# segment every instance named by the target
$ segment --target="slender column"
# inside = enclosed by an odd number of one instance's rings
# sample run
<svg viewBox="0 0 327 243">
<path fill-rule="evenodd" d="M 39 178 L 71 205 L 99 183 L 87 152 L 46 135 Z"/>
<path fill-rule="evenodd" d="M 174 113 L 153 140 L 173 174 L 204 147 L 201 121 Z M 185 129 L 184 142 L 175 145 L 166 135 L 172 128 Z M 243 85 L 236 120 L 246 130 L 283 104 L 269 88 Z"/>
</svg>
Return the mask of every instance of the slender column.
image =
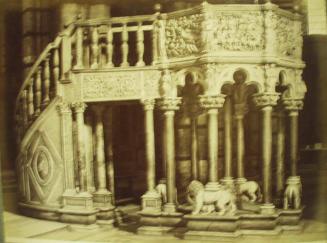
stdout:
<svg viewBox="0 0 327 243">
<path fill-rule="evenodd" d="M 21 101 L 22 103 L 23 120 L 23 125 L 25 132 L 28 126 L 28 92 L 27 90 L 23 90 L 22 95 Z"/>
<path fill-rule="evenodd" d="M 246 180 L 244 174 L 244 150 L 245 152 L 244 145 L 244 123 L 243 123 L 245 112 L 246 114 L 247 110 L 246 104 L 236 104 L 235 107 L 235 117 L 236 125 L 237 141 L 236 145 L 237 151 L 236 149 L 237 167 L 237 182 L 240 183 L 244 183 Z"/>
<path fill-rule="evenodd" d="M 175 148 L 174 125 L 174 119 L 175 111 L 179 109 L 179 106 L 181 102 L 181 98 L 164 98 L 159 101 L 159 108 L 163 111 L 164 115 L 164 127 L 163 132 L 165 133 L 166 143 L 164 147 L 165 151 L 166 164 L 167 180 L 167 202 L 164 206 L 164 212 L 176 212 L 176 207 L 175 203 L 176 199 L 175 171 Z"/>
<path fill-rule="evenodd" d="M 74 68 L 77 69 L 83 68 L 83 27 L 77 27 L 76 34 L 76 66 L 75 64 Z"/>
<path fill-rule="evenodd" d="M 270 214 L 274 213 L 274 209 L 275 207 L 272 202 L 272 184 L 271 182 L 272 176 L 271 172 L 272 168 L 271 160 L 272 146 L 272 110 L 273 106 L 277 104 L 277 102 L 279 95 L 275 93 L 265 93 L 261 94 L 254 95 L 254 100 L 257 106 L 260 107 L 262 114 L 262 133 L 261 150 L 263 164 L 262 169 L 263 167 L 263 199 L 264 205 L 261 206 L 261 214 Z"/>
<path fill-rule="evenodd" d="M 192 179 L 195 180 L 199 180 L 198 157 L 198 143 L 197 124 L 197 118 L 198 117 L 195 116 L 191 117 L 191 159 L 192 175 Z"/>
<path fill-rule="evenodd" d="M 104 107 L 100 105 L 95 105 L 97 106 L 93 106 L 93 109 L 95 117 L 95 152 L 96 164 L 96 168 L 97 174 L 96 172 L 97 189 L 97 193 L 100 193 L 107 192 L 106 183 L 106 175 L 105 160 L 104 141 L 103 120 L 103 115 Z"/>
<path fill-rule="evenodd" d="M 84 112 L 86 108 L 86 104 L 85 104 L 81 102 L 77 102 L 73 104 L 74 110 L 76 117 L 76 121 L 77 129 L 76 133 L 77 161 L 78 165 L 79 181 L 80 191 L 83 192 L 87 192 L 87 181 L 86 160 L 85 153 L 84 140 L 84 136 L 83 132 L 84 128 Z"/>
<path fill-rule="evenodd" d="M 224 145 L 225 163 L 225 174 L 223 179 L 223 183 L 227 185 L 232 185 L 233 183 L 232 170 L 232 105 L 231 98 L 230 96 L 226 96 L 225 100 L 224 111 L 224 139 L 225 147 Z"/>
<path fill-rule="evenodd" d="M 52 97 L 55 97 L 57 94 L 58 86 L 60 71 L 59 64 L 60 66 L 59 57 L 59 50 L 57 47 L 55 50 L 54 48 L 52 60 L 53 66 L 53 84 Z"/>
<path fill-rule="evenodd" d="M 73 156 L 74 158 L 73 149 L 73 141 L 72 120 L 73 122 L 71 106 L 67 103 L 62 101 L 58 106 L 58 110 L 61 117 L 61 121 L 60 125 L 61 129 L 61 136 L 62 140 L 61 145 L 61 149 L 62 157 L 64 162 L 65 178 L 65 190 L 64 195 L 70 195 L 75 193 L 75 178 L 74 163 Z"/>
<path fill-rule="evenodd" d="M 155 151 L 154 130 L 154 126 L 153 113 L 154 105 L 155 101 L 151 99 L 152 100 L 143 100 L 143 106 L 145 114 L 144 120 L 145 134 L 145 151 L 146 155 L 147 173 L 147 191 L 151 191 L 155 189 Z"/>
<path fill-rule="evenodd" d="M 200 96 L 199 100 L 200 104 L 207 112 L 207 117 L 208 151 L 209 173 L 209 180 L 206 188 L 210 190 L 219 190 L 218 175 L 218 109 L 222 107 L 224 102 L 224 95 L 218 95 L 216 96 Z"/>
<path fill-rule="evenodd" d="M 127 25 L 125 22 L 123 25 L 123 30 L 121 35 L 122 37 L 121 51 L 122 53 L 122 61 L 121 65 L 122 67 L 126 67 L 129 66 L 128 59 L 128 51 L 129 53 L 128 46 L 128 34 Z"/>
<path fill-rule="evenodd" d="M 99 40 L 98 27 L 96 26 L 91 29 L 91 58 L 92 56 L 91 63 L 91 68 L 93 69 L 98 68 L 98 61 L 99 53 L 98 38 Z"/>
<path fill-rule="evenodd" d="M 114 162 L 113 157 L 114 159 L 113 142 L 113 108 L 109 105 L 106 109 L 106 125 L 107 123 L 106 130 L 106 139 L 107 145 L 106 150 L 107 160 L 106 164 L 107 178 L 107 183 L 109 186 L 109 190 L 112 194 L 112 202 L 114 205 L 115 195 L 114 174 Z"/>
<path fill-rule="evenodd" d="M 34 106 L 33 101 L 34 97 L 33 88 L 33 82 L 31 82 L 28 87 L 28 117 L 29 121 L 32 121 L 33 120 L 34 112 Z"/>
<path fill-rule="evenodd" d="M 282 107 L 281 109 L 280 107 L 277 114 L 278 118 L 277 124 L 278 122 L 277 135 L 276 156 L 276 166 L 277 168 L 276 173 L 276 193 L 278 198 L 282 196 L 284 188 L 285 167 L 284 162 L 285 164 L 285 112 Z"/>
<path fill-rule="evenodd" d="M 143 60 L 144 52 L 144 33 L 142 27 L 142 22 L 140 22 L 138 23 L 137 38 L 137 46 L 138 62 L 137 61 L 136 66 L 144 66 L 145 64 Z"/>
</svg>

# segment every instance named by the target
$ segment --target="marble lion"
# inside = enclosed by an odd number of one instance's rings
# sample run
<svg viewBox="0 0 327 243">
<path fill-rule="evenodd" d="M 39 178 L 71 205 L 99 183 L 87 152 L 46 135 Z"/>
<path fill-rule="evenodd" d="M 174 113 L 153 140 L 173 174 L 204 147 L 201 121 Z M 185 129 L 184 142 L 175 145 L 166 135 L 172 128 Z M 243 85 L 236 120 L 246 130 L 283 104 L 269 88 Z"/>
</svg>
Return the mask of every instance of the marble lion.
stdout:
<svg viewBox="0 0 327 243">
<path fill-rule="evenodd" d="M 302 186 L 300 181 L 295 179 L 288 179 L 286 183 L 287 185 L 287 186 L 284 193 L 284 205 L 283 205 L 285 210 L 289 208 L 290 205 L 293 209 L 299 209 L 301 205 L 301 198 L 302 190 Z"/>
<path fill-rule="evenodd" d="M 240 184 L 239 187 L 239 194 L 242 195 L 242 200 L 253 202 L 257 202 L 256 201 L 260 202 L 262 199 L 262 195 L 260 187 L 257 182 L 253 181 L 247 181 L 245 182 Z"/>
<path fill-rule="evenodd" d="M 209 214 L 218 211 L 219 215 L 223 215 L 227 213 L 234 214 L 236 210 L 235 198 L 234 194 L 230 191 L 226 189 L 222 188 L 217 191 L 206 191 L 202 183 L 194 179 L 189 185 L 187 189 L 187 199 L 189 203 L 193 206 L 192 214 L 194 215 L 202 213 L 203 214 Z"/>
<path fill-rule="evenodd" d="M 167 183 L 166 179 L 162 178 L 163 179 L 160 179 L 158 184 L 155 189 L 157 191 L 161 198 L 163 204 L 167 203 Z M 177 190 L 175 187 L 175 203 L 178 204 L 177 197 Z"/>
</svg>

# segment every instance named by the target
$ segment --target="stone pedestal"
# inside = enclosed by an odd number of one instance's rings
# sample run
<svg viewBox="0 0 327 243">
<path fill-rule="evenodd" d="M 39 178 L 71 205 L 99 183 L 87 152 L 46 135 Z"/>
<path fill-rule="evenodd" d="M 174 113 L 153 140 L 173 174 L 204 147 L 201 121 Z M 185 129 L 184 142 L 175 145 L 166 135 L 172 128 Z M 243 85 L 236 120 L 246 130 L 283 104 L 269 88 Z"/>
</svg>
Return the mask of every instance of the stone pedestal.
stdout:
<svg viewBox="0 0 327 243">
<path fill-rule="evenodd" d="M 152 191 L 149 191 L 142 196 L 142 212 L 145 213 L 159 213 L 161 212 L 162 204 L 161 198 L 159 194 L 154 190 L 150 190 Z"/>
<path fill-rule="evenodd" d="M 63 202 L 64 208 L 57 210 L 60 215 L 60 221 L 68 223 L 87 224 L 91 224 L 96 222 L 96 218 L 97 210 L 94 209 L 93 204 L 93 199 L 91 194 L 87 192 L 83 192 L 81 193 L 77 193 L 69 195 L 63 195 Z"/>
<path fill-rule="evenodd" d="M 113 218 L 114 210 L 115 207 L 112 204 L 112 193 L 108 191 L 98 191 L 93 194 L 93 199 L 94 207 L 98 210 L 97 214 L 97 218 L 102 220 L 111 219 Z"/>
<path fill-rule="evenodd" d="M 292 231 L 301 231 L 303 228 L 303 224 L 301 221 L 303 210 L 303 208 L 299 208 L 301 209 L 296 209 L 282 210 L 280 213 L 280 215 L 279 222 L 283 230 Z"/>
</svg>

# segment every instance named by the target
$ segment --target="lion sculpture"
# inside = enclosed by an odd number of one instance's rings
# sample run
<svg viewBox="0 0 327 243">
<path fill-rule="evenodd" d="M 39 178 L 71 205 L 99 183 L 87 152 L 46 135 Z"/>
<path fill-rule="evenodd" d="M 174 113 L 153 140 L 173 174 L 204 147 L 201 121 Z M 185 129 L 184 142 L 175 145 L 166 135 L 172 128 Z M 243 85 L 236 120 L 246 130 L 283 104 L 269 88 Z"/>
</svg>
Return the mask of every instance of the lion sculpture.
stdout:
<svg viewBox="0 0 327 243">
<path fill-rule="evenodd" d="M 294 209 L 299 209 L 301 205 L 301 201 L 302 187 L 299 177 L 290 177 L 292 178 L 288 178 L 287 183 L 286 181 L 287 186 L 284 193 L 284 209 L 287 210 L 290 206 Z"/>
<path fill-rule="evenodd" d="M 158 184 L 155 189 L 160 196 L 163 204 L 166 204 L 167 202 L 167 183 L 166 179 L 162 178 L 163 179 L 160 179 Z M 175 203 L 178 204 L 177 197 L 177 190 L 175 187 Z"/>
<path fill-rule="evenodd" d="M 253 181 L 247 181 L 245 182 L 240 184 L 239 187 L 239 192 L 238 192 L 241 196 L 242 200 L 247 201 L 254 202 L 259 201 L 257 202 L 261 202 L 262 198 L 262 195 L 260 187 L 257 182 Z"/>
<path fill-rule="evenodd" d="M 230 191 L 224 188 L 222 188 L 217 191 L 206 191 L 202 183 L 194 179 L 189 185 L 187 189 L 187 199 L 189 203 L 193 206 L 192 214 L 194 215 L 202 213 L 203 214 L 209 214 L 218 211 L 219 215 L 223 215 L 227 213 L 234 214 L 236 210 L 235 198 L 234 194 Z"/>
</svg>

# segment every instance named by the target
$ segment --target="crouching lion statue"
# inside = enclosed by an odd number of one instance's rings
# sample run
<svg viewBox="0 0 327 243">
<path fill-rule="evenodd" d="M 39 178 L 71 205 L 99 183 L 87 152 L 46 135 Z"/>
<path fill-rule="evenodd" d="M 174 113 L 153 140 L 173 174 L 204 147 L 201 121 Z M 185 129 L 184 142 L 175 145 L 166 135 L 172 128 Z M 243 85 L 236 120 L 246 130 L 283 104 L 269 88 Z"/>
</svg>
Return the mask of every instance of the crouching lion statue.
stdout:
<svg viewBox="0 0 327 243">
<path fill-rule="evenodd" d="M 295 209 L 299 209 L 301 205 L 301 201 L 302 187 L 300 179 L 300 177 L 296 176 L 295 176 L 287 179 L 287 183 L 286 181 L 287 186 L 284 193 L 284 205 L 283 205 L 285 210 L 289 208 L 291 205 L 291 208 Z"/>
<path fill-rule="evenodd" d="M 259 201 L 257 202 L 261 202 L 262 198 L 262 195 L 260 187 L 257 182 L 253 181 L 247 181 L 245 182 L 240 184 L 239 187 L 239 193 L 242 197 L 242 200 L 247 201 L 254 202 Z"/>
<path fill-rule="evenodd" d="M 189 203 L 193 206 L 192 214 L 194 215 L 202 213 L 205 214 L 209 214 L 218 211 L 219 215 L 223 215 L 227 213 L 230 214 L 234 214 L 236 210 L 235 197 L 233 193 L 226 189 L 222 188 L 217 191 L 206 191 L 202 183 L 194 179 L 189 185 L 187 189 L 187 199 Z"/>
</svg>

